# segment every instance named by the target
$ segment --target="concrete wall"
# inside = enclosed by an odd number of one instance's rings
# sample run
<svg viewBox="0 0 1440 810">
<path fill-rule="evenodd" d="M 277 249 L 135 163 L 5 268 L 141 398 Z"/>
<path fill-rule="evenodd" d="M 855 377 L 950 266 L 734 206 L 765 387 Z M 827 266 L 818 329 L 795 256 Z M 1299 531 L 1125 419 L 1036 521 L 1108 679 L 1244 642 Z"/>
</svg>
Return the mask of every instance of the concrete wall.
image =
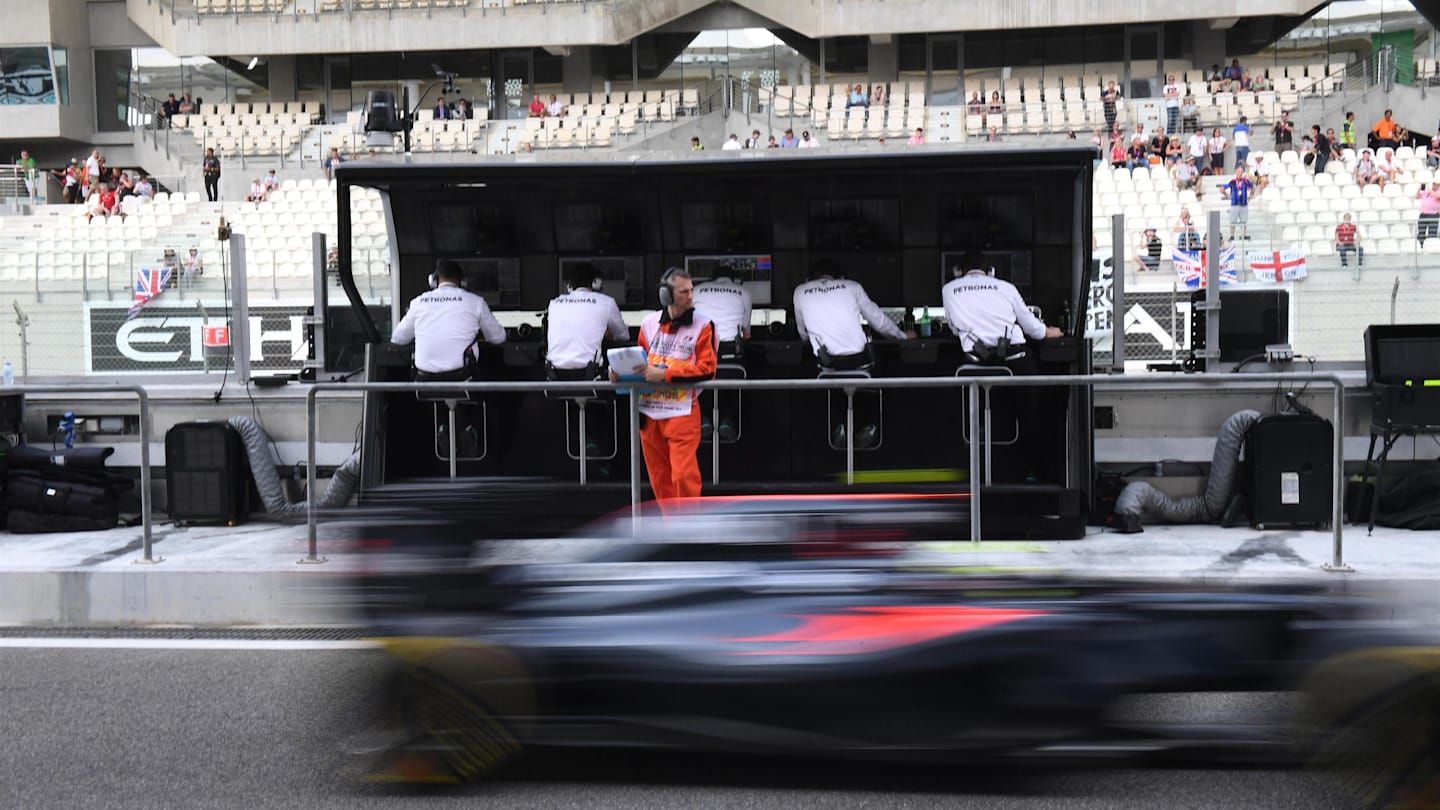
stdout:
<svg viewBox="0 0 1440 810">
<path fill-rule="evenodd" d="M 69 104 L 60 107 L 60 136 L 79 140 L 89 139 L 95 133 L 95 75 L 88 4 L 64 0 L 49 0 L 52 41 L 68 50 L 69 72 Z"/>
</svg>

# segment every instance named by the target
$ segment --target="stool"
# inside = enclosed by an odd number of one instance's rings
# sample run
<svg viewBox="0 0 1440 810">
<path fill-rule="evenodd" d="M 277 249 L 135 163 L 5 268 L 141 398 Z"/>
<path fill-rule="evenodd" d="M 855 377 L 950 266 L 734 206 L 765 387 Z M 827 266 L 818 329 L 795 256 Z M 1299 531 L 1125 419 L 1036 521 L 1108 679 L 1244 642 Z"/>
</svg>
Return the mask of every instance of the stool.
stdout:
<svg viewBox="0 0 1440 810">
<path fill-rule="evenodd" d="M 599 390 L 591 390 L 555 392 L 548 390 L 544 392 L 546 399 L 563 400 L 565 411 L 566 456 L 579 463 L 579 483 L 585 485 L 588 481 L 588 462 L 611 460 L 617 455 L 614 439 L 618 426 L 615 404 L 611 401 L 600 400 Z M 608 405 L 611 417 L 611 444 L 608 455 L 590 455 L 586 409 L 593 404 Z M 547 379 L 554 381 L 597 381 L 600 377 L 600 367 L 593 363 L 581 369 L 558 369 L 547 364 Z M 578 448 L 571 448 L 571 406 L 576 410 Z"/>
<path fill-rule="evenodd" d="M 459 460 L 472 461 L 482 461 L 488 453 L 488 414 L 484 400 L 473 397 L 471 391 L 450 389 L 416 390 L 417 401 L 433 403 L 433 416 L 434 434 L 438 435 L 443 430 L 448 434 L 448 454 L 442 455 L 437 445 L 435 452 L 437 460 L 448 461 L 450 478 L 457 478 L 457 465 Z M 458 443 L 456 427 L 456 410 L 462 402 L 471 405 L 479 405 L 481 417 L 481 429 L 479 437 L 479 455 L 460 458 L 458 454 Z M 468 377 L 464 379 L 457 379 L 452 375 L 441 374 L 434 375 L 423 372 L 416 372 L 416 382 L 458 382 L 469 381 Z M 442 402 L 447 408 L 447 423 L 442 427 L 438 409 Z"/>
<path fill-rule="evenodd" d="M 883 443 L 883 391 L 876 389 L 868 390 L 847 386 L 842 389 L 846 396 L 845 440 L 843 446 L 835 442 L 830 416 L 833 411 L 833 391 L 827 388 L 827 444 L 834 450 L 846 451 L 847 473 L 847 483 L 853 483 L 855 442 L 854 405 L 855 395 L 860 389 L 874 395 L 877 402 L 875 424 L 876 431 L 874 443 L 859 449 L 867 451 L 879 450 Z M 817 362 L 821 365 L 816 379 L 871 379 L 875 360 L 871 349 L 868 344 L 864 352 L 852 355 L 832 356 L 822 347 L 817 353 Z"/>
<path fill-rule="evenodd" d="M 984 452 L 984 485 L 992 484 L 992 465 L 991 450 L 994 445 L 1011 446 L 1019 441 L 1020 420 L 1012 415 L 1009 439 L 997 440 L 993 431 L 990 388 L 982 386 L 983 400 L 981 406 L 982 420 L 980 428 Z M 966 354 L 967 362 L 956 368 L 955 377 L 1013 377 L 1013 371 L 1005 365 L 981 362 L 975 355 Z M 969 434 L 969 397 L 962 401 L 961 415 L 962 438 L 969 444 L 977 439 Z M 1007 361 L 1020 360 L 1026 355 L 1022 350 L 1006 357 Z"/>
<path fill-rule="evenodd" d="M 733 415 L 733 435 L 726 437 L 722 435 L 720 401 L 722 390 L 713 390 L 708 392 L 711 396 L 711 417 L 710 422 L 712 429 L 708 438 L 702 436 L 702 443 L 707 442 L 712 443 L 712 484 L 719 484 L 719 446 L 723 444 L 735 444 L 739 442 L 742 432 L 743 398 L 740 391 L 735 391 L 735 407 Z M 718 362 L 716 368 L 715 379 L 748 379 L 748 373 L 745 367 L 737 362 Z M 737 356 L 723 359 L 738 359 Z"/>
</svg>

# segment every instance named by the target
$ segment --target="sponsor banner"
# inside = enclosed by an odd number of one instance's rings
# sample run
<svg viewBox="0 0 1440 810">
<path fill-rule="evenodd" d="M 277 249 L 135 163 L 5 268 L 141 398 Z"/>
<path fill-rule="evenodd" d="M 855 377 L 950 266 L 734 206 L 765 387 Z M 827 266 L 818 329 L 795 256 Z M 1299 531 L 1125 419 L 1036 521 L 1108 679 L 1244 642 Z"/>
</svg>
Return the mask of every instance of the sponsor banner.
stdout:
<svg viewBox="0 0 1440 810">
<path fill-rule="evenodd" d="M 229 350 L 220 347 L 230 343 L 230 327 L 223 302 L 210 302 L 202 309 L 194 303 L 177 307 L 162 299 L 154 301 L 127 320 L 128 303 L 91 302 L 84 305 L 85 352 L 85 374 L 202 372 L 223 370 L 229 363 Z M 309 304 L 252 306 L 249 310 L 249 357 L 252 370 L 294 371 L 304 366 L 309 349 L 305 325 Z"/>
<path fill-rule="evenodd" d="M 1302 280 L 1308 276 L 1308 269 L 1303 251 L 1296 249 L 1287 249 L 1278 251 L 1247 250 L 1247 259 L 1257 281 L 1276 283 Z"/>
</svg>

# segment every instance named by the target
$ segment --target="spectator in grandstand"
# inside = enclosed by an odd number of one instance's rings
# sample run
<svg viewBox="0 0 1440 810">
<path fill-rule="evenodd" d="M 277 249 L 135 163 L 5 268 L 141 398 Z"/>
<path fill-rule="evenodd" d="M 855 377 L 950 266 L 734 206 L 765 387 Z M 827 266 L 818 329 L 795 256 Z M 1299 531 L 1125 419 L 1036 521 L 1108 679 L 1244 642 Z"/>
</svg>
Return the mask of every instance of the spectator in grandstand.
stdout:
<svg viewBox="0 0 1440 810">
<path fill-rule="evenodd" d="M 121 171 L 116 179 L 116 190 L 122 204 L 128 197 L 135 196 L 134 186 L 135 186 L 134 180 L 126 173 Z"/>
<path fill-rule="evenodd" d="M 999 91 L 992 91 L 991 97 L 987 109 L 987 115 L 1003 115 L 1004 106 Z"/>
<path fill-rule="evenodd" d="M 442 95 L 438 100 L 433 111 L 433 120 L 447 120 L 450 116 L 450 110 Z"/>
<path fill-rule="evenodd" d="M 780 148 L 780 145 L 775 136 L 773 134 L 768 136 L 768 140 L 764 148 L 771 149 Z"/>
<path fill-rule="evenodd" d="M 872 90 L 870 102 L 872 106 L 883 106 L 886 102 L 888 92 L 885 83 L 877 83 Z"/>
<path fill-rule="evenodd" d="M 15 165 L 16 174 L 23 182 L 29 197 L 33 199 L 37 196 L 37 190 L 39 186 L 36 163 L 27 150 L 21 150 L 20 156 Z"/>
<path fill-rule="evenodd" d="M 161 104 L 161 114 L 163 126 L 169 126 L 170 120 L 174 115 L 179 114 L 179 109 L 180 105 L 175 96 L 174 93 L 170 93 L 165 101 Z"/>
<path fill-rule="evenodd" d="M 1199 173 L 1196 158 L 1187 156 L 1183 161 L 1176 163 L 1171 170 L 1172 177 L 1178 190 L 1194 189 L 1197 185 Z"/>
<path fill-rule="evenodd" d="M 1238 225 L 1241 232 L 1241 238 L 1248 241 L 1248 205 L 1251 194 L 1254 189 L 1254 183 L 1245 176 L 1244 167 L 1237 162 L 1234 177 L 1221 189 L 1230 196 L 1230 224 L 1229 239 L 1233 242 L 1236 237 L 1236 230 Z"/>
<path fill-rule="evenodd" d="M 1334 132 L 1333 128 L 1326 128 L 1326 138 L 1330 146 L 1328 160 L 1337 159 L 1343 159 L 1343 154 L 1341 145 Z"/>
<path fill-rule="evenodd" d="M 1165 100 L 1166 118 L 1166 130 L 1170 132 L 1177 132 L 1178 130 L 1181 101 L 1181 91 L 1174 75 L 1170 74 L 1166 78 L 1166 82 L 1162 89 L 1162 94 Z"/>
<path fill-rule="evenodd" d="M 972 91 L 972 94 L 967 104 L 967 112 L 971 114 L 983 114 L 985 111 L 985 104 L 978 91 Z"/>
<path fill-rule="evenodd" d="M 346 160 L 340 154 L 337 147 L 331 147 L 329 154 L 322 163 L 322 170 L 327 180 L 334 180 L 334 170 Z"/>
<path fill-rule="evenodd" d="M 1214 63 L 1206 74 L 1206 80 L 1211 86 L 1211 93 L 1217 92 L 1216 83 L 1224 82 L 1224 75 L 1222 70 L 1218 63 Z"/>
<path fill-rule="evenodd" d="M 1394 149 L 1384 148 L 1377 153 L 1375 162 L 1378 170 L 1384 175 L 1387 182 L 1396 182 L 1403 173 L 1398 160 L 1394 156 Z"/>
<path fill-rule="evenodd" d="M 751 136 L 743 143 L 743 148 L 748 149 L 758 149 L 763 148 L 765 144 L 761 140 L 761 134 L 759 129 L 752 130 Z"/>
<path fill-rule="evenodd" d="M 1425 157 L 1426 165 L 1431 168 L 1440 168 L 1440 133 L 1431 138 Z"/>
<path fill-rule="evenodd" d="M 992 142 L 999 142 L 1002 138 L 997 126 L 991 125 L 989 128 L 987 135 L 987 141 Z"/>
<path fill-rule="evenodd" d="M 1109 155 L 1110 165 L 1114 168 L 1129 168 L 1129 163 L 1127 154 L 1122 140 L 1117 138 L 1110 141 Z"/>
<path fill-rule="evenodd" d="M 268 199 L 269 194 L 279 187 L 279 182 L 276 174 L 276 170 L 272 168 L 263 179 L 266 197 Z M 370 157 L 375 157 L 375 149 L 370 150 Z"/>
<path fill-rule="evenodd" d="M 149 177 L 143 173 L 140 173 L 133 189 L 135 195 L 147 201 L 153 200 L 154 190 L 153 185 Z"/>
<path fill-rule="evenodd" d="M 50 174 L 56 177 L 62 186 L 62 198 L 65 204 L 75 204 L 80 202 L 80 176 L 81 172 L 77 159 L 71 158 L 69 162 L 62 170 L 50 170 Z"/>
<path fill-rule="evenodd" d="M 1311 137 L 1313 141 L 1314 157 L 1314 174 L 1318 176 L 1325 173 L 1327 165 L 1332 153 L 1332 142 L 1326 134 L 1322 133 L 1319 125 L 1312 125 L 1312 132 Z"/>
<path fill-rule="evenodd" d="M 1357 265 L 1363 267 L 1363 248 L 1360 244 L 1361 236 L 1356 225 L 1352 223 L 1352 217 L 1351 213 L 1345 213 L 1341 223 L 1337 224 L 1334 234 L 1334 245 L 1342 267 L 1348 266 L 1348 255 L 1352 253 L 1356 255 Z"/>
<path fill-rule="evenodd" d="M 119 212 L 119 199 L 115 190 L 108 186 L 100 187 L 94 206 L 87 215 L 87 222 L 91 221 L 97 215 L 107 218 Z"/>
<path fill-rule="evenodd" d="M 1184 155 L 1184 147 L 1178 135 L 1167 138 L 1165 149 L 1165 161 L 1167 165 L 1173 166 L 1181 161 Z"/>
<path fill-rule="evenodd" d="M 856 83 L 849 91 L 846 105 L 847 109 L 854 107 L 869 107 L 869 102 L 862 85 Z"/>
<path fill-rule="evenodd" d="M 1202 130 L 1194 130 L 1187 140 L 1186 144 L 1187 156 L 1194 159 L 1198 170 L 1204 172 L 1207 156 L 1208 140 Z"/>
<path fill-rule="evenodd" d="M 1272 134 L 1274 138 L 1276 152 L 1282 152 L 1291 151 L 1294 147 L 1293 136 L 1293 124 L 1289 121 L 1287 112 L 1282 111 L 1279 118 L 1272 127 Z"/>
<path fill-rule="evenodd" d="M 258 203 L 264 201 L 266 196 L 265 188 L 261 179 L 257 178 L 253 181 L 249 192 L 245 198 L 245 202 L 253 202 Z"/>
<path fill-rule="evenodd" d="M 738 151 L 742 150 L 742 146 L 737 134 L 732 133 L 722 146 L 722 151 Z"/>
<path fill-rule="evenodd" d="M 1417 222 L 1417 238 L 1422 248 L 1426 238 L 1436 236 L 1440 229 L 1440 183 L 1432 183 L 1427 186 L 1423 185 L 1417 194 L 1419 202 L 1419 214 Z"/>
<path fill-rule="evenodd" d="M 1247 69 L 1243 71 L 1238 81 L 1234 83 L 1233 89 L 1237 92 L 1246 92 L 1253 91 L 1253 82 Z"/>
<path fill-rule="evenodd" d="M 82 186 L 87 187 L 100 182 L 101 159 L 99 149 L 93 149 L 91 154 L 86 160 L 84 164 L 84 170 L 81 175 L 81 182 Z"/>
<path fill-rule="evenodd" d="M 215 154 L 214 147 L 206 148 L 206 152 L 202 162 L 202 177 L 209 202 L 218 201 L 218 189 L 221 172 L 221 161 Z"/>
<path fill-rule="evenodd" d="M 535 118 L 541 118 L 546 117 L 547 113 L 546 107 L 539 94 L 535 93 L 528 110 L 528 117 Z"/>
<path fill-rule="evenodd" d="M 1240 65 L 1237 58 L 1232 60 L 1231 65 L 1226 68 L 1222 74 L 1224 78 L 1233 82 L 1238 82 L 1246 71 Z"/>
<path fill-rule="evenodd" d="M 811 148 L 818 148 L 819 143 L 817 139 L 812 139 L 808 131 L 803 131 L 799 142 L 797 146 L 802 149 Z"/>
<path fill-rule="evenodd" d="M 174 248 L 166 247 L 164 249 L 161 261 L 161 267 L 171 271 L 171 278 L 179 280 L 182 268 L 179 258 Z"/>
<path fill-rule="evenodd" d="M 178 108 L 179 114 L 188 115 L 196 113 L 199 110 L 198 103 L 192 100 L 190 93 L 185 93 L 179 103 Z"/>
<path fill-rule="evenodd" d="M 1101 97 L 1103 105 L 1103 113 L 1108 126 L 1113 130 L 1116 124 L 1117 114 L 1117 104 L 1121 97 L 1120 93 L 1114 81 L 1110 81 L 1107 86 Z"/>
<path fill-rule="evenodd" d="M 563 117 L 565 110 L 564 106 L 560 103 L 556 95 L 552 94 L 546 109 L 548 117 Z"/>
<path fill-rule="evenodd" d="M 1147 227 L 1137 240 L 1137 248 L 1133 258 L 1138 272 L 1151 272 L 1158 271 L 1163 248 L 1163 244 L 1154 227 Z"/>
<path fill-rule="evenodd" d="M 1342 133 L 1341 142 L 1345 148 L 1353 149 L 1356 147 L 1355 124 L 1355 114 L 1352 110 L 1345 113 L 1345 119 L 1342 125 Z"/>
<path fill-rule="evenodd" d="M 1180 210 L 1179 218 L 1175 224 L 1172 233 L 1175 238 L 1175 246 L 1182 250 L 1198 250 L 1203 248 L 1203 241 L 1192 219 L 1189 209 L 1182 206 Z"/>
<path fill-rule="evenodd" d="M 1200 132 L 1198 106 L 1193 96 L 1186 95 L 1182 103 L 1180 110 L 1183 132 L 1191 133 Z"/>
<path fill-rule="evenodd" d="M 1250 147 L 1250 136 L 1251 130 L 1247 122 L 1247 117 L 1241 114 L 1231 136 L 1235 147 L 1235 162 L 1237 169 L 1248 162 Z"/>
<path fill-rule="evenodd" d="M 1301 145 L 1298 152 L 1302 162 L 1306 167 L 1312 166 L 1315 159 L 1315 152 L 1316 152 L 1314 140 L 1311 135 L 1307 134 L 1302 137 Z"/>
<path fill-rule="evenodd" d="M 1387 147 L 1392 148 L 1398 147 L 1397 130 L 1397 125 L 1393 118 L 1393 113 L 1392 109 L 1386 109 L 1382 117 L 1372 128 L 1371 132 L 1375 137 L 1376 141 L 1375 148 L 1380 149 Z"/>
<path fill-rule="evenodd" d="M 705 149 L 698 136 L 693 136 L 690 140 L 690 148 L 692 152 L 697 151 L 702 151 Z"/>
<path fill-rule="evenodd" d="M 878 146 L 886 146 L 886 139 L 884 135 L 880 135 L 876 142 Z"/>
<path fill-rule="evenodd" d="M 468 99 L 461 98 L 457 100 L 453 113 L 453 118 L 461 120 L 473 119 L 474 115 L 474 110 L 469 104 Z M 554 101 L 554 96 L 552 95 L 552 104 Z"/>
<path fill-rule="evenodd" d="M 198 277 L 203 276 L 204 270 L 203 261 L 196 246 L 190 246 L 188 255 L 184 259 L 182 265 L 184 283 L 188 286 Z"/>
<path fill-rule="evenodd" d="M 795 136 L 792 129 L 787 128 L 784 132 L 783 138 L 781 139 L 780 146 L 783 148 L 794 148 L 798 147 L 798 140 Z"/>
<path fill-rule="evenodd" d="M 913 135 L 907 140 L 907 145 L 913 146 L 924 145 L 926 142 L 924 131 L 922 127 L 917 127 Z"/>
<path fill-rule="evenodd" d="M 1379 185 L 1382 190 L 1388 178 L 1380 170 L 1372 156 L 1371 149 L 1363 150 L 1354 170 L 1354 175 L 1357 185 L 1362 187 L 1373 184 Z"/>
<path fill-rule="evenodd" d="M 1255 77 L 1250 81 L 1249 88 L 1257 92 L 1264 91 L 1269 91 L 1274 89 L 1273 82 L 1264 74 Z"/>
<path fill-rule="evenodd" d="M 1130 147 L 1127 152 L 1127 168 L 1133 169 L 1138 166 L 1144 166 L 1148 165 L 1148 157 L 1149 151 L 1142 137 L 1139 134 L 1132 136 Z"/>
<path fill-rule="evenodd" d="M 1255 186 L 1254 193 L 1257 196 L 1267 188 L 1269 183 L 1269 178 L 1272 173 L 1272 166 L 1264 160 L 1264 153 L 1256 154 L 1253 164 L 1252 171 L 1253 181 Z"/>
</svg>

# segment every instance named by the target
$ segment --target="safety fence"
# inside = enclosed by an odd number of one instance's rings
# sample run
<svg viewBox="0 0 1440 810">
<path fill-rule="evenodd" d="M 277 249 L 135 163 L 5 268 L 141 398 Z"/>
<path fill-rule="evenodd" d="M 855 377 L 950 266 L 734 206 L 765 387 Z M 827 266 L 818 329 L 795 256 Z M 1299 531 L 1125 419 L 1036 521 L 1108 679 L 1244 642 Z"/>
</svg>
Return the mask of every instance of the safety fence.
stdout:
<svg viewBox="0 0 1440 810">
<path fill-rule="evenodd" d="M 854 397 L 857 391 L 916 389 L 965 389 L 968 400 L 968 434 L 985 438 L 969 443 L 969 539 L 977 545 L 981 540 L 982 508 L 981 476 L 975 474 L 990 457 L 990 433 L 988 429 L 990 392 L 992 388 L 1114 386 L 1135 383 L 1124 375 L 1089 374 L 974 377 L 931 377 L 774 380 L 713 380 L 693 386 L 700 391 L 726 391 L 821 390 L 842 392 L 846 397 L 846 484 L 854 484 L 855 462 Z M 1243 383 L 1319 383 L 1332 389 L 1333 453 L 1331 531 L 1333 548 L 1331 562 L 1323 567 L 1328 571 L 1349 571 L 1343 560 L 1342 515 L 1344 471 L 1344 382 L 1337 374 L 1243 373 L 1239 374 L 1199 374 L 1174 377 L 1146 377 L 1145 387 L 1159 391 L 1173 390 L 1212 391 Z M 579 394 L 594 391 L 627 392 L 636 387 L 633 383 L 584 382 L 501 382 L 428 383 L 412 382 L 316 383 L 306 393 L 307 491 L 317 492 L 318 400 L 322 394 L 365 392 L 403 393 L 463 391 L 481 394 L 524 393 Z M 629 427 L 630 496 L 633 516 L 638 518 L 642 499 L 638 396 L 626 396 Z M 308 554 L 301 562 L 316 563 L 325 561 L 318 554 L 318 511 L 312 498 L 307 507 Z M 582 451 L 581 470 L 586 462 Z M 718 443 L 711 446 L 718 454 Z"/>
</svg>

